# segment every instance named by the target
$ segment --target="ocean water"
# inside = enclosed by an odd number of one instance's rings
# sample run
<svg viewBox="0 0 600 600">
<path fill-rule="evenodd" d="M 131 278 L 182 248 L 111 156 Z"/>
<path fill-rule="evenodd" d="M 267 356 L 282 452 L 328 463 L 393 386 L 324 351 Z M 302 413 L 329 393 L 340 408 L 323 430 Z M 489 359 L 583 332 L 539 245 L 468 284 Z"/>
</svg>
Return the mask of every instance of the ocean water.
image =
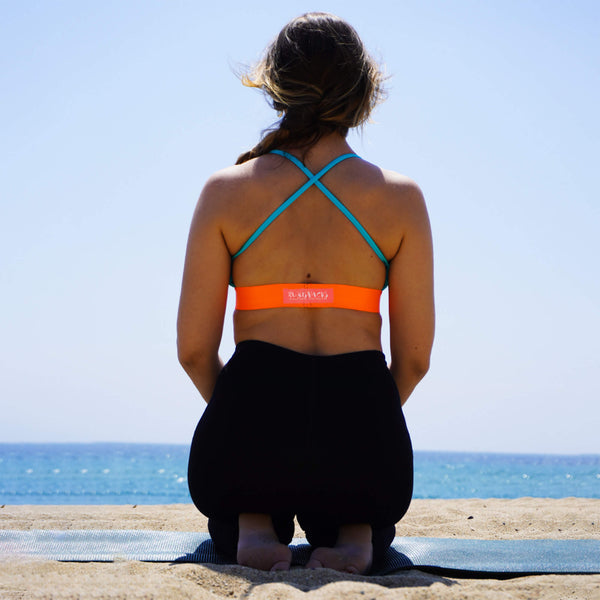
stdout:
<svg viewBox="0 0 600 600">
<path fill-rule="evenodd" d="M 162 504 L 191 502 L 187 487 L 187 468 L 188 446 L 155 444 L 0 444 L 0 504 Z M 583 455 L 579 456 L 416 452 L 414 498 L 515 498 L 525 496 L 557 498 L 573 496 L 579 497 L 600 498 L 600 455 Z"/>
</svg>

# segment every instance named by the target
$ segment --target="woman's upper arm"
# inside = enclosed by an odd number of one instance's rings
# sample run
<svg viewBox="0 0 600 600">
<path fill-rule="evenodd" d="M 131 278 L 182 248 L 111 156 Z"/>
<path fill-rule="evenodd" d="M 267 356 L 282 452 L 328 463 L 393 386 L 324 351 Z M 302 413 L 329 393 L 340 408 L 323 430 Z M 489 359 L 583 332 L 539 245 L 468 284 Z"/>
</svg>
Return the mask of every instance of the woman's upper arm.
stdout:
<svg viewBox="0 0 600 600">
<path fill-rule="evenodd" d="M 191 359 L 195 357 L 208 357 L 217 355 L 222 333 L 230 271 L 231 259 L 222 233 L 224 184 L 218 177 L 213 177 L 206 184 L 201 194 L 193 216 L 187 246 L 177 324 L 177 343 L 180 359 Z"/>
<path fill-rule="evenodd" d="M 428 214 L 423 196 L 417 185 L 412 182 L 406 182 L 397 188 L 400 225 L 403 229 L 402 238 L 398 252 L 391 261 L 389 276 L 389 306 L 392 365 L 403 363 L 402 371 L 408 370 L 423 374 L 427 371 L 433 342 L 435 315 L 434 309 L 432 237 Z"/>
</svg>

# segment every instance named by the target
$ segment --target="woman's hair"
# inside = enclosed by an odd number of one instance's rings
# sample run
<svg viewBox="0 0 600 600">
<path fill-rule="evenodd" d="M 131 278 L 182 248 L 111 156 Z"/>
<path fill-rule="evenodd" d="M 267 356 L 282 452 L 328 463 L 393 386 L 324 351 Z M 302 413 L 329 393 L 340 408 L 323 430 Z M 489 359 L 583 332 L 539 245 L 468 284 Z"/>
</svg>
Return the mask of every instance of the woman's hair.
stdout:
<svg viewBox="0 0 600 600">
<path fill-rule="evenodd" d="M 313 12 L 296 18 L 286 25 L 266 51 L 264 57 L 249 74 L 242 76 L 243 85 L 261 89 L 269 98 L 273 107 L 282 116 L 274 127 L 263 132 L 263 137 L 255 147 L 239 156 L 236 164 L 240 164 L 278 147 L 309 147 L 324 135 L 335 132 L 345 137 L 350 128 L 363 124 L 383 96 L 383 75 L 378 65 L 369 55 L 355 30 L 340 18 L 327 13 Z"/>
</svg>

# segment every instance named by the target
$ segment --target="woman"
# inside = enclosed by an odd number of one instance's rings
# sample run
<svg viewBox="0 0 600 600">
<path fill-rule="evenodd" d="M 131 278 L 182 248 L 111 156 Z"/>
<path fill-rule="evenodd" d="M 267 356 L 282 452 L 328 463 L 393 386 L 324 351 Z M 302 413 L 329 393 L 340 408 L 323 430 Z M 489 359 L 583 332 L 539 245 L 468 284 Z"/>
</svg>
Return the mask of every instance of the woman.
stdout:
<svg viewBox="0 0 600 600">
<path fill-rule="evenodd" d="M 289 570 L 295 515 L 314 549 L 307 565 L 362 574 L 378 563 L 394 538 L 395 524 L 406 513 L 412 494 L 412 450 L 401 407 L 428 369 L 434 326 L 431 237 L 426 208 L 419 188 L 409 179 L 366 162 L 354 154 L 345 139 L 349 128 L 363 124 L 381 97 L 382 75 L 353 29 L 341 19 L 325 13 L 309 13 L 286 24 L 246 83 L 267 93 L 282 119 L 253 149 L 239 157 L 236 165 L 214 174 L 203 188 L 192 222 L 186 258 L 178 323 L 178 352 L 181 363 L 208 404 L 194 435 L 187 478 L 195 505 L 209 517 L 209 529 L 217 549 L 245 565 L 266 570 Z M 234 317 L 235 353 L 224 367 L 218 355 L 229 283 L 235 286 L 237 299 Z M 392 365 L 388 368 L 381 350 L 380 293 L 388 282 Z"/>
</svg>

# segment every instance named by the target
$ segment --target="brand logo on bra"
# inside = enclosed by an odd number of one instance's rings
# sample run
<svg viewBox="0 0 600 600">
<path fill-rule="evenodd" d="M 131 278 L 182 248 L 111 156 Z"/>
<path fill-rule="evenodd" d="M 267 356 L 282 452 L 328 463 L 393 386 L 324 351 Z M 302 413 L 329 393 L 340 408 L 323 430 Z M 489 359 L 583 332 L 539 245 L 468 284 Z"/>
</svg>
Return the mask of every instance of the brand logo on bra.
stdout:
<svg viewBox="0 0 600 600">
<path fill-rule="evenodd" d="M 333 302 L 333 288 L 284 288 L 283 293 L 283 304 L 328 304 Z"/>
</svg>

